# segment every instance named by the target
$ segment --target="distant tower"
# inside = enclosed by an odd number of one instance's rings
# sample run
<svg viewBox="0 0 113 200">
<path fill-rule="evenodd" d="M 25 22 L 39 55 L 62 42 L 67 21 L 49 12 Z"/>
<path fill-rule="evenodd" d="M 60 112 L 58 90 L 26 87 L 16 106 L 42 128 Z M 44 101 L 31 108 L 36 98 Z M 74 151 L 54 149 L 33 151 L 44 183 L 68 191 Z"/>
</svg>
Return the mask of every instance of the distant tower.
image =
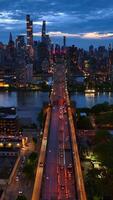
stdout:
<svg viewBox="0 0 113 200">
<path fill-rule="evenodd" d="M 46 22 L 47 21 L 43 20 L 42 29 L 42 42 L 45 41 L 46 35 Z"/>
<path fill-rule="evenodd" d="M 32 46 L 33 44 L 33 23 L 31 19 L 30 20 L 30 15 L 26 15 L 26 21 L 27 35 L 27 46 Z"/>
<path fill-rule="evenodd" d="M 10 32 L 8 45 L 10 46 L 8 47 L 13 47 L 14 45 L 13 36 L 12 38 L 12 33 Z"/>
<path fill-rule="evenodd" d="M 63 39 L 63 46 L 66 47 L 66 36 L 64 36 Z"/>
<path fill-rule="evenodd" d="M 111 51 L 112 49 L 112 44 L 109 44 L 108 50 Z"/>
<path fill-rule="evenodd" d="M 9 43 L 13 41 L 12 37 L 12 33 L 10 31 L 9 39 Z"/>
</svg>

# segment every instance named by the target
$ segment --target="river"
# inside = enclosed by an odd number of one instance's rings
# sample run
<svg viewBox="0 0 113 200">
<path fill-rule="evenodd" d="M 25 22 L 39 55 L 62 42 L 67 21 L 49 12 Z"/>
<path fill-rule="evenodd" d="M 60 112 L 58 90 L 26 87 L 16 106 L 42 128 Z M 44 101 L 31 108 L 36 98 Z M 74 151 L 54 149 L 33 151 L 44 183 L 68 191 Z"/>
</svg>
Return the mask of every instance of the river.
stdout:
<svg viewBox="0 0 113 200">
<path fill-rule="evenodd" d="M 44 102 L 46 101 L 48 102 L 49 100 L 48 93 L 46 92 L 31 91 L 27 92 L 20 91 L 18 92 L 0 92 L 0 106 L 8 107 L 9 106 L 13 106 L 17 107 L 17 113 L 19 117 L 20 118 L 25 120 L 29 122 L 35 123 L 37 120 L 37 115 L 41 109 Z M 102 103 L 106 101 L 110 103 L 111 104 L 113 104 L 113 93 L 98 93 L 98 94 L 94 96 L 90 95 L 86 95 L 82 93 L 74 93 L 71 97 L 72 100 L 76 102 L 77 107 L 89 107 L 89 108 L 98 103 Z"/>
<path fill-rule="evenodd" d="M 113 104 L 113 93 L 109 92 L 106 92 L 94 94 L 90 95 L 92 94 L 86 94 L 77 92 L 72 95 L 71 96 L 71 100 L 75 102 L 76 102 L 76 106 L 80 108 L 83 107 L 88 107 L 90 108 L 96 104 L 107 102 L 110 104 Z"/>
<path fill-rule="evenodd" d="M 17 113 L 19 118 L 26 122 L 26 121 L 30 123 L 36 123 L 37 119 L 37 116 L 40 111 L 42 107 L 44 102 L 46 101 L 47 103 L 49 100 L 48 94 L 47 92 L 43 92 L 31 91 L 27 92 L 23 91 L 18 91 L 20 92 L 0 92 L 0 106 L 8 107 L 13 106 L 17 108 Z"/>
</svg>

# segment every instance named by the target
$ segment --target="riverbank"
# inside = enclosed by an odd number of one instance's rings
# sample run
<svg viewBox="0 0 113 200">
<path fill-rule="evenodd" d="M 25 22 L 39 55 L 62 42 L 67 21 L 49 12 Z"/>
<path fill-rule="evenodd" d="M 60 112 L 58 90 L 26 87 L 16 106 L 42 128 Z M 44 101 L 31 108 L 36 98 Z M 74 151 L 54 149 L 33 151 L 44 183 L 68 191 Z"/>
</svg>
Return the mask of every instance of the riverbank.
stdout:
<svg viewBox="0 0 113 200">
<path fill-rule="evenodd" d="M 3 91 L 5 92 L 6 91 L 12 92 L 17 91 L 25 91 L 25 92 L 29 91 L 27 92 L 32 91 L 36 91 L 45 92 L 49 92 L 51 90 L 51 86 L 47 86 L 45 87 L 33 87 L 35 88 L 27 87 L 0 87 L 0 91 L 4 92 Z"/>
</svg>

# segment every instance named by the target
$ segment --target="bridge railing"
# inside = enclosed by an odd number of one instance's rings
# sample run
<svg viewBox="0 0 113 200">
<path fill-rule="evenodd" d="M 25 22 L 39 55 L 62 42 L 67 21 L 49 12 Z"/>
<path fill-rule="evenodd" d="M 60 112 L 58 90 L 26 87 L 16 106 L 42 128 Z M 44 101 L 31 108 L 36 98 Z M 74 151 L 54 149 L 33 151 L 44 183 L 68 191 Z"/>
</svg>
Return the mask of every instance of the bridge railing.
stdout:
<svg viewBox="0 0 113 200">
<path fill-rule="evenodd" d="M 68 113 L 69 121 L 71 136 L 72 149 L 73 153 L 74 169 L 75 174 L 75 178 L 77 189 L 76 187 L 77 191 L 78 199 L 81 200 L 87 200 L 84 184 L 84 182 L 81 168 L 80 159 L 78 149 L 77 141 L 76 136 L 76 132 L 73 119 L 72 113 L 70 105 L 70 102 L 69 97 L 67 92 L 67 97 Z"/>
<path fill-rule="evenodd" d="M 49 129 L 51 114 L 51 108 L 49 107 L 47 111 L 47 114 L 45 123 L 43 135 L 41 147 L 40 152 L 38 163 L 37 168 L 35 180 L 33 192 L 32 196 L 32 200 L 40 200 L 41 191 L 43 176 L 45 162 L 46 154 L 47 147 L 48 137 Z"/>
</svg>

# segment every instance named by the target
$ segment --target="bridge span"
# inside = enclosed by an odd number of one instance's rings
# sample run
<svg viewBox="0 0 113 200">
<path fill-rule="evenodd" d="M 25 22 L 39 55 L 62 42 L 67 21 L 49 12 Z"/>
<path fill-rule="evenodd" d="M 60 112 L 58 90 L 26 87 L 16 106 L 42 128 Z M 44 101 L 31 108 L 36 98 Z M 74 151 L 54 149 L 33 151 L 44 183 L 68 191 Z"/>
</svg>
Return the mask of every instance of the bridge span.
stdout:
<svg viewBox="0 0 113 200">
<path fill-rule="evenodd" d="M 62 62 L 56 64 L 54 71 L 54 82 L 51 93 L 50 99 L 51 103 L 51 107 L 48 108 L 43 137 L 38 164 L 33 193 L 32 200 L 87 200 L 84 185 L 84 181 L 83 179 L 79 156 L 76 136 L 76 132 L 75 128 L 71 109 L 69 96 L 67 88 L 66 75 L 66 71 L 65 64 Z"/>
</svg>

